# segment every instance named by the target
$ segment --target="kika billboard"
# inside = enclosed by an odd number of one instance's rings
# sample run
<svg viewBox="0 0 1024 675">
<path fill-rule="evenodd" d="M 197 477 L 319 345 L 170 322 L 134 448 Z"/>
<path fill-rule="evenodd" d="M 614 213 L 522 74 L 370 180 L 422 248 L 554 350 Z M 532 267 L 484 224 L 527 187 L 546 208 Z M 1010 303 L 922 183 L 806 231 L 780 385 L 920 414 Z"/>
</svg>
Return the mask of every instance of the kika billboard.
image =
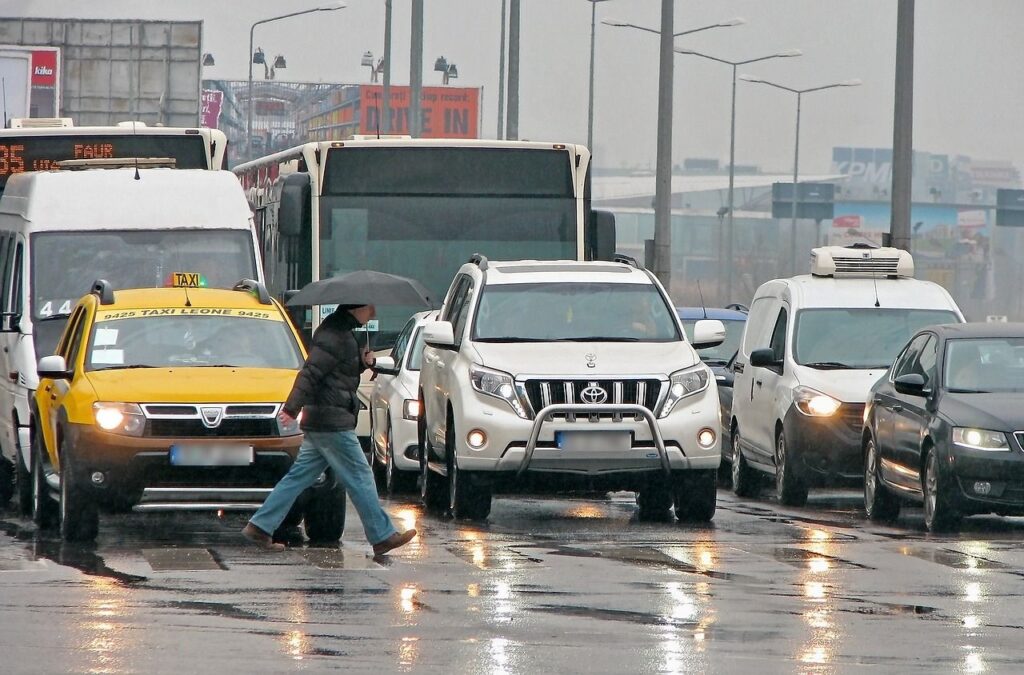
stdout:
<svg viewBox="0 0 1024 675">
<path fill-rule="evenodd" d="M 450 138 L 473 139 L 479 138 L 479 88 L 435 87 L 422 87 L 421 92 L 421 138 Z M 383 130 L 383 87 L 378 85 L 360 85 L 360 134 L 373 134 Z M 389 116 L 391 121 L 389 134 L 409 134 L 410 87 L 406 86 L 390 86 Z"/>
</svg>

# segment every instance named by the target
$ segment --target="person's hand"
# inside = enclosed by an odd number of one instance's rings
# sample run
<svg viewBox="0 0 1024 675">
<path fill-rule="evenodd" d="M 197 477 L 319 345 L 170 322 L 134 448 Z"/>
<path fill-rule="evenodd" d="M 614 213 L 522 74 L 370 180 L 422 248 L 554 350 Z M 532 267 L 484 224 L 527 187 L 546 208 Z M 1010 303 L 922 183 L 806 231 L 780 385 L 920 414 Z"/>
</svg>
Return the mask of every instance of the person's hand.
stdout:
<svg viewBox="0 0 1024 675">
<path fill-rule="evenodd" d="M 364 347 L 361 354 L 362 363 L 368 368 L 372 368 L 375 364 L 376 360 L 372 353 L 368 347 Z"/>
<path fill-rule="evenodd" d="M 288 413 L 283 410 L 278 414 L 278 419 L 281 425 L 285 427 L 291 426 L 296 422 L 296 418 L 292 416 Z"/>
</svg>

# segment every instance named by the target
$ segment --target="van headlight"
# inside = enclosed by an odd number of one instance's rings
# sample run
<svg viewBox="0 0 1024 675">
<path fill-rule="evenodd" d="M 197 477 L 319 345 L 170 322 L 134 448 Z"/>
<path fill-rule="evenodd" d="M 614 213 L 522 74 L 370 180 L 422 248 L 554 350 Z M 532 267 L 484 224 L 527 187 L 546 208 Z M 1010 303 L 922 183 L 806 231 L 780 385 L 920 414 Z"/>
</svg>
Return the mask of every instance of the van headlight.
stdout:
<svg viewBox="0 0 1024 675">
<path fill-rule="evenodd" d="M 676 372 L 670 376 L 668 394 L 658 415 L 659 419 L 666 417 L 680 400 L 705 390 L 709 385 L 711 377 L 710 370 L 701 363 L 696 366 Z"/>
<path fill-rule="evenodd" d="M 516 390 L 513 378 L 510 374 L 473 364 L 470 368 L 470 377 L 473 388 L 480 393 L 503 400 L 522 418 L 527 418 L 526 410 Z"/>
<path fill-rule="evenodd" d="M 998 431 L 974 428 L 953 427 L 952 438 L 955 445 L 971 449 L 990 451 L 1006 451 L 1010 449 L 1005 434 Z"/>
<path fill-rule="evenodd" d="M 94 418 L 97 426 L 106 432 L 132 436 L 142 436 L 145 430 L 145 417 L 140 407 L 134 403 L 108 402 L 97 402 L 93 404 Z"/>
<path fill-rule="evenodd" d="M 805 415 L 815 417 L 828 417 L 836 413 L 841 404 L 839 400 L 811 388 L 803 386 L 799 386 L 794 389 L 794 402 L 799 412 Z"/>
</svg>

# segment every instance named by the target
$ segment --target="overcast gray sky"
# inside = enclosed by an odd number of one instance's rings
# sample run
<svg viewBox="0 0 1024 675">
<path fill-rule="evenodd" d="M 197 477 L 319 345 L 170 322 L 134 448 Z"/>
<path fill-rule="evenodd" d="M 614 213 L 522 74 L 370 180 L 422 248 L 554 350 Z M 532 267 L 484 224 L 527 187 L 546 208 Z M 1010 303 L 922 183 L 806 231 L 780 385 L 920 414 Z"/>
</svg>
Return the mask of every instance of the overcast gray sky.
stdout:
<svg viewBox="0 0 1024 675">
<path fill-rule="evenodd" d="M 801 169 L 827 172 L 833 145 L 891 146 L 896 1 L 888 0 L 676 0 L 676 31 L 739 16 L 748 24 L 677 39 L 678 44 L 736 61 L 792 48 L 803 49 L 803 57 L 755 64 L 743 70 L 799 89 L 859 77 L 864 86 L 806 95 L 801 122 Z M 1024 95 L 1017 69 L 1024 60 L 1024 42 L 1018 36 L 1024 21 L 1024 3 L 1017 0 L 919 0 L 916 4 L 915 149 L 1024 163 Z M 520 137 L 529 139 L 577 142 L 586 141 L 590 3 L 585 0 L 522 0 Z M 653 167 L 655 153 L 659 39 L 653 33 L 597 25 L 595 148 L 601 166 Z M 0 16 L 203 20 L 204 50 L 214 53 L 217 65 L 206 69 L 208 78 L 244 79 L 247 75 L 248 32 L 252 22 L 318 4 L 317 0 L 92 0 L 0 0 Z M 289 65 L 280 80 L 368 82 L 368 69 L 359 65 L 363 51 L 383 52 L 384 1 L 348 0 L 348 9 L 297 17 L 257 27 L 255 43 L 269 54 L 285 54 Z M 440 84 L 440 74 L 432 71 L 433 60 L 442 54 L 458 65 L 459 77 L 453 84 L 484 87 L 483 135 L 495 135 L 501 0 L 425 0 L 424 84 Z M 688 157 L 728 158 L 730 68 L 694 57 L 676 56 L 673 161 Z M 767 170 L 791 171 L 796 97 L 768 87 L 741 82 L 738 86 L 737 163 L 758 163 Z M 661 0 L 611 0 L 598 4 L 598 18 L 616 18 L 658 29 Z M 394 0 L 393 83 L 406 84 L 409 78 L 410 1 Z"/>
</svg>

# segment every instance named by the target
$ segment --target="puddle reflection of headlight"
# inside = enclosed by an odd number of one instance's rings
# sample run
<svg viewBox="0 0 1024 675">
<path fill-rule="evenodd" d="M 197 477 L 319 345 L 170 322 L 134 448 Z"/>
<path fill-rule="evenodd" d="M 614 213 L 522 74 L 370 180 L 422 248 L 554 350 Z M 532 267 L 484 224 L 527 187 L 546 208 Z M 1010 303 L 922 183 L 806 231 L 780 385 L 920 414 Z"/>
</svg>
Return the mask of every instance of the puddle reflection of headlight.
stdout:
<svg viewBox="0 0 1024 675">
<path fill-rule="evenodd" d="M 806 582 L 804 585 L 804 594 L 807 598 L 815 600 L 823 600 L 826 596 L 826 592 L 825 585 L 820 582 Z"/>
<path fill-rule="evenodd" d="M 809 568 L 812 573 L 823 573 L 828 571 L 830 567 L 829 561 L 824 558 L 814 558 L 809 560 Z"/>
</svg>

